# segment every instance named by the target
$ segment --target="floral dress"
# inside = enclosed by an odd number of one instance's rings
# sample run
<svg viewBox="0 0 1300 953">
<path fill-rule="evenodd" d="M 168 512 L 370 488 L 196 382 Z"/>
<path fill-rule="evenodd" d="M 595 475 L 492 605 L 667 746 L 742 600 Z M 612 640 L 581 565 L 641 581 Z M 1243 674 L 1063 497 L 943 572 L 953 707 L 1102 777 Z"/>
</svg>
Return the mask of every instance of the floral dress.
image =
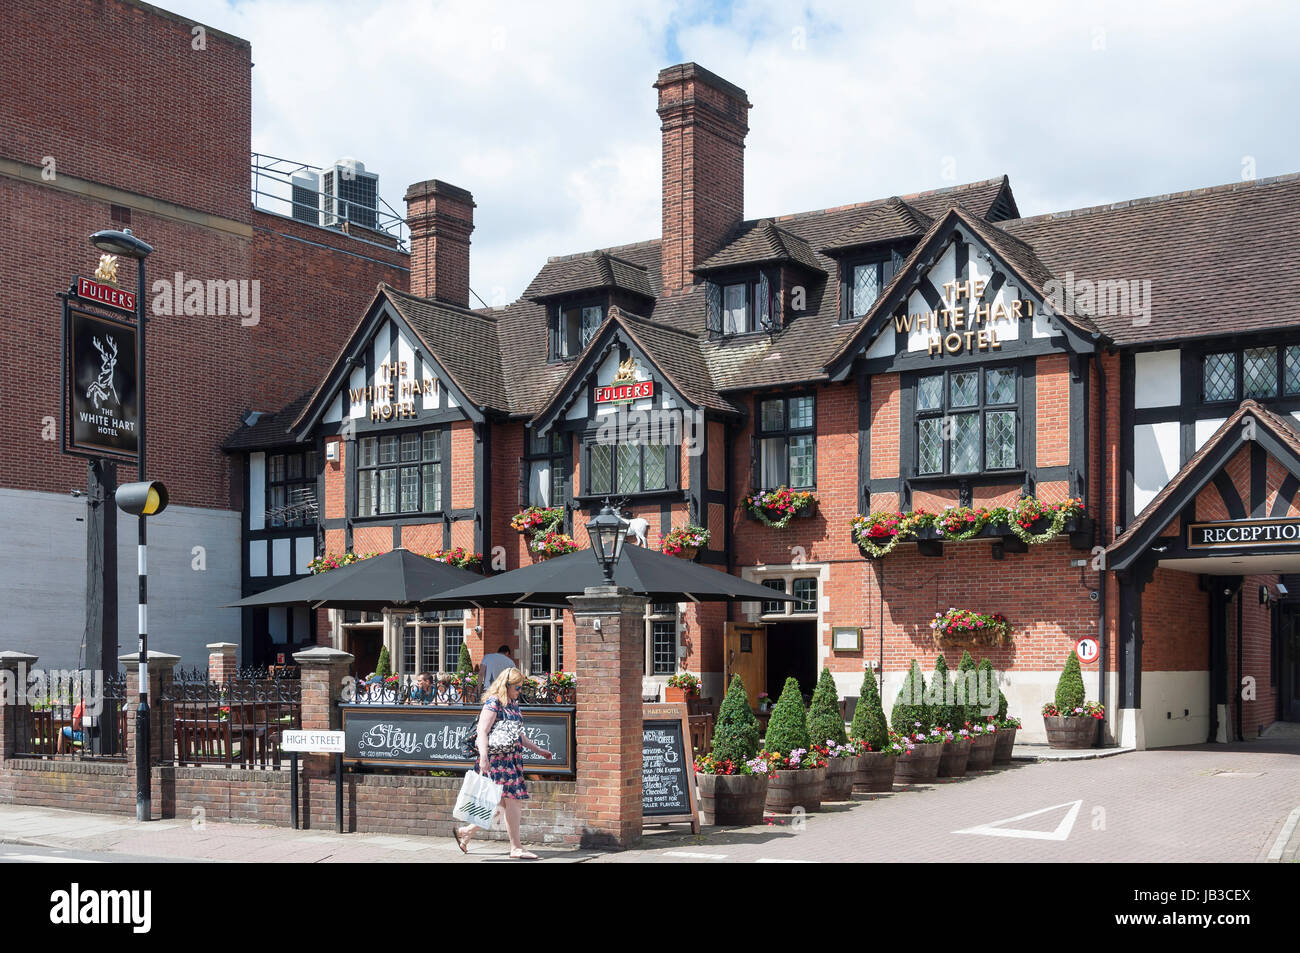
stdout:
<svg viewBox="0 0 1300 953">
<path fill-rule="evenodd" d="M 516 741 L 514 752 L 508 755 L 498 755 L 489 751 L 488 776 L 494 782 L 502 786 L 502 797 L 520 800 L 529 799 L 523 775 L 522 742 Z M 496 698 L 490 698 L 485 704 L 485 708 L 492 711 L 498 719 L 523 722 L 518 703 L 513 703 L 503 706 Z"/>
</svg>

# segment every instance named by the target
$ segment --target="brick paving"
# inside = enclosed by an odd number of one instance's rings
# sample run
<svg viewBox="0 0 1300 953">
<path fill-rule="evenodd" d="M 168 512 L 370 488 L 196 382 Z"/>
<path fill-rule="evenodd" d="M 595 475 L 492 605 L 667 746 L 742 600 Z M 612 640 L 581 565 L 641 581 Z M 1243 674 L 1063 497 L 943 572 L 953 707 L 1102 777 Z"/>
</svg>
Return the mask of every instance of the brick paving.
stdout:
<svg viewBox="0 0 1300 953">
<path fill-rule="evenodd" d="M 1296 861 L 1300 855 L 1300 823 L 1287 826 L 1300 804 L 1300 741 L 1274 740 L 1244 744 L 1137 752 L 1104 759 L 1024 763 L 970 777 L 896 789 L 889 795 L 864 795 L 804 817 L 769 817 L 769 823 L 751 828 L 705 829 L 698 837 L 682 827 L 648 829 L 638 849 L 609 854 L 532 846 L 545 862 L 776 863 L 878 861 L 1101 862 L 1233 862 Z M 197 828 L 186 818 L 138 824 L 130 817 L 0 804 L 0 844 L 62 849 L 109 859 L 148 858 L 203 861 L 348 862 L 505 862 L 508 846 L 500 841 L 476 841 L 468 859 L 459 854 L 450 838 L 301 831 L 248 823 L 208 822 Z M 983 825 L 1033 832 L 1028 837 L 958 832 Z M 1077 803 L 1073 823 L 1063 840 L 1048 839 Z"/>
</svg>

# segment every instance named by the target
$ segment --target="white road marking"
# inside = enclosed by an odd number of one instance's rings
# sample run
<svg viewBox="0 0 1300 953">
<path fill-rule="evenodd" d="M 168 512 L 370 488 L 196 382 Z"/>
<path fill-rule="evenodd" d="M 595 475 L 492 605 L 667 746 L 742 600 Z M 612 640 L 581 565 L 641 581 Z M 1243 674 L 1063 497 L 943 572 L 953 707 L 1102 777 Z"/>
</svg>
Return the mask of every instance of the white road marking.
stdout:
<svg viewBox="0 0 1300 953">
<path fill-rule="evenodd" d="M 726 858 L 726 854 L 707 853 L 683 851 L 666 851 L 662 856 L 696 859 L 705 859 L 718 860 Z"/>
<path fill-rule="evenodd" d="M 813 863 L 813 861 L 794 859 L 772 858 L 760 858 L 755 862 L 760 863 Z"/>
<path fill-rule="evenodd" d="M 0 860 L 5 860 L 38 863 L 102 863 L 102 861 L 54 856 L 8 853 L 0 854 Z"/>
<path fill-rule="evenodd" d="M 1300 822 L 1300 807 L 1296 807 L 1290 814 L 1268 855 L 1268 861 L 1277 861 L 1281 858 L 1285 848 L 1292 834 Z"/>
<path fill-rule="evenodd" d="M 1071 802 L 1066 802 L 1012 817 L 952 832 L 956 834 L 973 834 L 1030 839 L 1039 839 L 1065 841 L 1069 836 L 1082 804 L 1082 799 Z M 1060 809 L 1066 807 L 1071 808 L 1053 831 L 1030 830 L 1000 826 Z"/>
</svg>

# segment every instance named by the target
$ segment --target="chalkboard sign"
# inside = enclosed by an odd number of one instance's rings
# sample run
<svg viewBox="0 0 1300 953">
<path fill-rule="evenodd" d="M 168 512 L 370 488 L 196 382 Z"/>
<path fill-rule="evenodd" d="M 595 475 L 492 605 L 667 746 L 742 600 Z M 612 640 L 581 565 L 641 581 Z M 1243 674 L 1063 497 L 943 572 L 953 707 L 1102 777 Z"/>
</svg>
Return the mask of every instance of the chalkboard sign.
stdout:
<svg viewBox="0 0 1300 953">
<path fill-rule="evenodd" d="M 643 717 L 642 773 L 643 797 L 643 818 L 653 822 L 690 821 L 697 833 L 699 825 L 696 810 L 695 778 L 687 706 L 682 704 L 655 704 L 645 706 Z"/>
<path fill-rule="evenodd" d="M 345 742 L 344 761 L 383 766 L 435 769 L 465 769 L 475 764 L 460 751 L 465 738 L 475 730 L 474 724 L 481 710 L 481 706 L 343 705 L 341 709 Z M 521 706 L 526 736 L 532 743 L 555 754 L 555 759 L 547 760 L 525 748 L 522 753 L 525 772 L 560 777 L 573 777 L 575 773 L 574 728 L 575 706 Z"/>
</svg>

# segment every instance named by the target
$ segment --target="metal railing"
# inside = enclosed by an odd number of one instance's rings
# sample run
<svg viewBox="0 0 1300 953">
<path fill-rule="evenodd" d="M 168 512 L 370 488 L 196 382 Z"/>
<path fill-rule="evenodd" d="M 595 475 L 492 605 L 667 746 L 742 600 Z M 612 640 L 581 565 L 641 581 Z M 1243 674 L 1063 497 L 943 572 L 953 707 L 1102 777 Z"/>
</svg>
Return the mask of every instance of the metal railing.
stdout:
<svg viewBox="0 0 1300 953">
<path fill-rule="evenodd" d="M 121 671 L 107 675 L 102 684 L 102 692 L 93 691 L 95 672 L 78 669 L 63 685 L 51 686 L 36 676 L 29 674 L 26 697 L 34 700 L 19 711 L 16 756 L 51 759 L 124 761 L 126 757 L 126 673 Z M 86 691 L 87 686 L 92 686 L 93 695 Z M 84 700 L 81 713 L 77 710 Z"/>
<path fill-rule="evenodd" d="M 178 670 L 159 700 L 160 716 L 171 719 L 174 743 L 170 759 L 165 751 L 161 763 L 180 765 L 220 764 L 229 768 L 278 769 L 286 759 L 281 755 L 282 732 L 302 728 L 302 682 L 283 671 L 241 670 L 235 677 L 215 682 L 205 670 Z"/>
<path fill-rule="evenodd" d="M 313 224 L 340 230 L 359 240 L 403 250 L 409 249 L 409 231 L 404 217 L 380 196 L 376 195 L 374 207 L 319 190 L 305 190 L 293 183 L 293 176 L 308 172 L 319 178 L 326 170 L 319 167 L 253 151 L 251 155 L 252 204 L 257 209 L 303 221 L 305 216 Z M 386 236 L 391 242 L 376 241 L 378 235 Z M 376 236 L 367 238 L 367 230 Z M 294 194 L 296 187 L 300 193 L 297 198 Z"/>
</svg>

